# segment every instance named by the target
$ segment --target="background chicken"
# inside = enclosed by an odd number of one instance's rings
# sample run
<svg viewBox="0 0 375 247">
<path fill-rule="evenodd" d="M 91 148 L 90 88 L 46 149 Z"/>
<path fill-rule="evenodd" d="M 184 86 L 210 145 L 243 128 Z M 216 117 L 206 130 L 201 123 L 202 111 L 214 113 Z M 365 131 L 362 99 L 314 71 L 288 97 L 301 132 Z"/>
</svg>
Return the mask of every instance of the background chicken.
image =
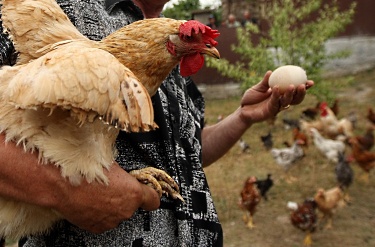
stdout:
<svg viewBox="0 0 375 247">
<path fill-rule="evenodd" d="M 323 214 L 323 219 L 327 219 L 327 223 L 325 227 L 326 229 L 332 228 L 332 219 L 336 209 L 345 205 L 344 196 L 344 194 L 342 190 L 339 186 L 337 186 L 333 188 L 328 190 L 324 190 L 323 188 L 318 189 L 315 195 L 314 194 L 314 199 L 317 205 L 318 210 Z"/>
<path fill-rule="evenodd" d="M 187 76 L 197 72 L 203 65 L 203 54 L 219 58 L 215 39 L 219 33 L 196 21 L 180 21 L 164 18 L 149 19 L 136 22 L 121 29 L 99 42 L 91 41 L 79 33 L 54 0 L 33 1 L 29 0 L 10 1 L 4 0 L 2 8 L 2 19 L 4 28 L 10 35 L 19 54 L 16 66 L 3 66 L 0 72 L 0 89 L 2 93 L 0 100 L 0 125 L 8 141 L 13 141 L 24 147 L 26 152 L 38 149 L 41 162 L 52 162 L 61 168 L 61 174 L 74 184 L 79 184 L 82 179 L 107 183 L 103 170 L 108 169 L 114 160 L 114 142 L 120 129 L 129 132 L 151 131 L 157 127 L 154 122 L 151 98 L 170 71 L 180 62 L 181 75 Z M 62 217 L 50 209 L 32 206 L 0 198 L 0 235 L 16 239 L 22 236 L 47 230 L 53 223 Z M 151 183 L 161 196 L 163 192 L 182 200 L 178 186 L 165 172 L 150 167 L 143 170 L 131 171 L 132 175 L 142 182 Z"/>
<path fill-rule="evenodd" d="M 250 151 L 250 147 L 248 143 L 244 140 L 241 138 L 240 137 L 239 144 L 240 148 L 242 153 L 249 153 Z"/>
<path fill-rule="evenodd" d="M 317 205 L 314 199 L 306 199 L 302 204 L 298 204 L 293 202 L 288 202 L 288 208 L 292 210 L 290 217 L 290 218 L 292 225 L 301 230 L 307 233 L 306 234 L 306 235 L 303 242 L 305 246 L 310 246 L 312 243 L 311 234 L 316 230 L 317 224 L 317 216 L 316 211 Z"/>
<path fill-rule="evenodd" d="M 352 183 L 353 181 L 353 177 L 354 173 L 352 168 L 351 167 L 348 159 L 343 152 L 340 152 L 338 156 L 338 161 L 336 165 L 335 170 L 336 177 L 338 184 L 341 188 L 347 189 Z"/>
<path fill-rule="evenodd" d="M 255 183 L 256 183 L 258 189 L 263 199 L 268 200 L 267 193 L 273 185 L 274 183 L 272 178 L 272 174 L 267 174 L 267 178 L 261 180 L 257 178 Z"/>
<path fill-rule="evenodd" d="M 339 152 L 344 152 L 345 150 L 345 143 L 341 141 L 337 140 L 327 139 L 329 138 L 324 138 L 318 130 L 314 128 L 310 128 L 310 133 L 312 136 L 313 142 L 317 149 L 329 160 L 335 163 L 339 162 L 338 161 L 338 156 Z"/>
<path fill-rule="evenodd" d="M 368 113 L 367 113 L 366 117 L 374 126 L 375 124 L 375 113 L 371 107 L 368 108 Z"/>
<path fill-rule="evenodd" d="M 346 138 L 353 136 L 353 125 L 351 121 L 345 118 L 338 120 L 337 117 L 334 112 L 328 105 L 325 101 L 320 104 L 320 121 L 322 122 L 323 126 L 322 133 L 323 133 L 328 137 L 332 139 L 337 139 L 338 135 L 342 135 Z"/>
<path fill-rule="evenodd" d="M 319 118 L 313 121 L 308 121 L 301 119 L 300 122 L 300 126 L 303 131 L 309 131 L 309 129 L 314 128 L 318 130 L 322 135 L 331 139 L 338 139 L 345 140 L 350 137 L 354 135 L 353 130 L 354 129 L 352 120 L 345 118 L 338 119 L 334 113 L 328 106 L 327 102 L 322 102 L 320 105 L 320 113 Z"/>
<path fill-rule="evenodd" d="M 367 184 L 369 181 L 369 176 L 370 172 L 375 166 L 375 153 L 367 150 L 362 149 L 357 139 L 353 137 L 349 139 L 349 143 L 351 147 L 352 151 L 352 156 L 353 158 L 356 162 L 362 169 L 365 173 L 362 177 L 362 181 L 363 179 Z"/>
<path fill-rule="evenodd" d="M 315 119 L 319 113 L 320 111 L 320 102 L 318 102 L 315 107 L 312 107 L 304 109 L 301 114 L 301 117 L 308 120 L 315 120 Z"/>
<path fill-rule="evenodd" d="M 330 108 L 335 116 L 338 116 L 339 112 L 339 99 L 335 99 L 333 103 L 330 107 Z"/>
<path fill-rule="evenodd" d="M 255 214 L 256 208 L 259 203 L 261 200 L 261 195 L 255 184 L 256 182 L 256 177 L 252 176 L 248 178 L 247 178 L 245 182 L 242 190 L 240 194 L 241 196 L 239 203 L 239 207 L 244 211 L 245 211 L 243 218 L 245 223 L 247 227 L 251 229 L 254 228 L 253 219 L 253 215 Z"/>
<path fill-rule="evenodd" d="M 273 146 L 273 141 L 272 134 L 271 132 L 267 132 L 269 133 L 265 135 L 261 135 L 260 138 L 266 150 L 270 150 Z"/>
<path fill-rule="evenodd" d="M 353 170 L 350 165 L 350 159 L 344 155 L 346 154 L 342 152 L 340 152 L 338 156 L 338 161 L 335 167 L 335 173 L 338 185 L 343 190 L 344 194 L 345 201 L 349 202 L 350 200 L 349 196 L 348 189 L 352 183 L 354 178 L 354 174 Z"/>
<path fill-rule="evenodd" d="M 301 140 L 296 140 L 291 147 L 282 148 L 276 149 L 278 148 L 272 148 L 270 152 L 276 163 L 282 167 L 287 174 L 293 163 L 300 159 L 304 156 L 304 152 L 300 144 L 302 144 Z M 291 177 L 287 176 L 286 180 L 288 181 L 286 182 L 290 182 L 295 179 Z"/>
<path fill-rule="evenodd" d="M 297 128 L 300 128 L 300 123 L 299 119 L 294 119 L 283 117 L 282 121 L 285 129 L 286 130 Z"/>
<path fill-rule="evenodd" d="M 373 126 L 368 126 L 366 132 L 362 135 L 358 135 L 354 137 L 357 141 L 361 148 L 365 150 L 371 150 L 374 144 L 374 136 L 373 132 L 374 128 Z"/>
<path fill-rule="evenodd" d="M 292 133 L 293 137 L 293 141 L 301 140 L 300 145 L 301 146 L 306 149 L 307 148 L 309 143 L 308 138 L 305 132 L 302 131 L 299 127 L 295 127 L 294 129 L 293 127 Z"/>
</svg>

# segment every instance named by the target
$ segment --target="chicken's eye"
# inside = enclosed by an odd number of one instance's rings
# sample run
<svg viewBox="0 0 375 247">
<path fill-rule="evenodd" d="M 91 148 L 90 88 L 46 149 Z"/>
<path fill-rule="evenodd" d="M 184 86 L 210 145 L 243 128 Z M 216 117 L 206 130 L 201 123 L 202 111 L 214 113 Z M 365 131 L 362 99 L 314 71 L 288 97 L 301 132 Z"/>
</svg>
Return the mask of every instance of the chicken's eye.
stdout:
<svg viewBox="0 0 375 247">
<path fill-rule="evenodd" d="M 193 40 L 193 37 L 191 36 L 185 35 L 184 38 L 185 41 L 189 42 Z"/>
</svg>

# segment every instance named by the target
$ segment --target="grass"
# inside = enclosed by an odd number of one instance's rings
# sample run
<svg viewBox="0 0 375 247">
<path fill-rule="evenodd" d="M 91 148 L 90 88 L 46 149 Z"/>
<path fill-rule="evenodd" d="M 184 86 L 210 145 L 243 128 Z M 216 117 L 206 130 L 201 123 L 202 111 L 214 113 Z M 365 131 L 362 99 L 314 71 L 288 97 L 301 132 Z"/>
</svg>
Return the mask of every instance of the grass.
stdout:
<svg viewBox="0 0 375 247">
<path fill-rule="evenodd" d="M 327 189 L 334 187 L 336 183 L 334 170 L 335 164 L 329 163 L 318 151 L 311 142 L 305 158 L 296 163 L 294 167 L 290 169 L 290 174 L 299 179 L 294 183 L 285 183 L 283 170 L 275 163 L 270 154 L 263 146 L 260 137 L 272 130 L 273 135 L 274 147 L 282 147 L 283 140 L 291 142 L 292 135 L 290 130 L 285 130 L 281 121 L 282 117 L 293 118 L 298 118 L 303 109 L 313 106 L 318 102 L 314 96 L 308 94 L 302 104 L 290 108 L 280 114 L 273 128 L 266 123 L 259 123 L 254 125 L 244 134 L 243 139 L 250 144 L 251 150 L 249 154 L 242 154 L 238 145 L 234 146 L 227 154 L 211 166 L 205 169 L 219 217 L 223 227 L 225 247 L 237 247 L 243 246 L 264 247 L 284 246 L 288 247 L 301 246 L 305 234 L 292 226 L 289 220 L 289 212 L 286 206 L 288 201 L 302 202 L 305 198 L 313 196 L 316 190 L 320 187 Z M 355 174 L 355 179 L 349 191 L 352 201 L 351 205 L 338 209 L 333 219 L 333 229 L 323 230 L 324 222 L 320 222 L 317 230 L 312 237 L 314 246 L 324 247 L 375 246 L 375 174 L 372 170 L 369 185 L 362 182 L 357 178 L 364 172 L 353 162 L 352 166 Z M 349 112 L 353 111 L 357 112 L 358 124 L 355 129 L 355 134 L 363 134 L 368 123 L 365 117 L 369 106 L 375 109 L 375 69 L 354 76 L 332 79 L 325 81 L 338 97 L 340 109 L 339 118 L 346 116 Z M 254 218 L 255 228 L 251 230 L 247 228 L 242 220 L 242 212 L 237 205 L 239 198 L 240 191 L 246 178 L 251 175 L 264 179 L 267 173 L 272 173 L 275 184 L 268 193 L 269 201 L 262 200 L 258 206 Z M 223 100 L 206 100 L 206 118 L 208 124 L 215 124 L 218 115 L 226 116 L 239 106 L 240 96 Z M 350 147 L 347 147 L 347 153 L 350 154 Z M 374 147 L 371 152 L 375 152 Z"/>
</svg>

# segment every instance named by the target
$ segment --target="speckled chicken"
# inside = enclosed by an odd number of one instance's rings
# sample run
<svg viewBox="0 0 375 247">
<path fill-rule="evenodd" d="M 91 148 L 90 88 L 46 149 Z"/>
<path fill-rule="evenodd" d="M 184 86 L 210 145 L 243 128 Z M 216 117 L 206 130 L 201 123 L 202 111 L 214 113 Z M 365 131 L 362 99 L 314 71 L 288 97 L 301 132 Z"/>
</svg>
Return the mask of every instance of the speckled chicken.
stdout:
<svg viewBox="0 0 375 247">
<path fill-rule="evenodd" d="M 349 160 L 349 158 L 345 156 L 345 153 L 341 152 L 340 152 L 338 156 L 338 161 L 335 168 L 335 172 L 337 181 L 339 186 L 346 190 L 352 183 L 353 181 L 354 174 L 353 170 L 350 165 Z"/>
<path fill-rule="evenodd" d="M 271 152 L 272 156 L 276 162 L 278 164 L 282 167 L 283 167 L 285 171 L 289 170 L 292 164 L 296 161 L 304 156 L 304 152 L 300 145 L 303 143 L 299 140 L 296 140 L 291 147 L 281 148 L 272 148 L 270 152 Z"/>
<path fill-rule="evenodd" d="M 239 207 L 245 212 L 243 218 L 244 221 L 247 227 L 251 229 L 255 227 L 253 221 L 253 215 L 255 214 L 256 208 L 259 203 L 261 200 L 261 195 L 255 183 L 256 183 L 256 177 L 252 176 L 248 178 L 247 178 L 242 189 L 240 194 L 241 196 L 239 203 Z"/>
<path fill-rule="evenodd" d="M 205 54 L 218 58 L 219 54 L 216 48 L 218 32 L 196 21 L 187 21 L 159 18 L 138 21 L 122 28 L 100 41 L 91 41 L 79 32 L 54 0 L 3 0 L 2 5 L 2 21 L 4 29 L 10 36 L 19 54 L 16 66 L 3 66 L 0 72 L 0 120 L 1 132 L 6 133 L 6 141 L 13 141 L 28 151 L 38 150 L 41 163 L 52 162 L 61 169 L 62 176 L 67 178 L 72 184 L 78 185 L 83 178 L 89 182 L 96 181 L 107 184 L 108 180 L 104 173 L 111 165 L 115 157 L 114 142 L 120 130 L 130 132 L 151 131 L 158 127 L 154 122 L 153 108 L 150 96 L 154 95 L 162 82 L 174 67 L 180 63 L 181 76 L 186 76 L 196 73 L 203 65 Z M 0 235 L 16 239 L 22 236 L 47 231 L 51 225 L 62 218 L 58 213 L 47 208 L 42 208 L 0 198 Z M 163 171 L 149 167 L 142 170 L 135 170 L 130 173 L 141 182 L 152 184 L 161 197 L 163 193 L 183 200 L 179 193 L 179 187 L 171 177 Z"/>
<path fill-rule="evenodd" d="M 347 203 L 351 201 L 349 194 L 349 190 L 348 190 L 352 183 L 354 178 L 354 172 L 349 163 L 353 160 L 351 158 L 346 156 L 344 152 L 340 152 L 338 157 L 338 161 L 335 167 L 335 173 L 337 182 L 339 187 L 343 189 L 344 195 L 344 199 Z"/>
<path fill-rule="evenodd" d="M 310 198 L 305 200 L 302 204 L 298 204 L 293 202 L 288 202 L 287 206 L 291 211 L 290 218 L 292 225 L 301 230 L 307 233 L 303 242 L 305 246 L 311 246 L 312 242 L 311 234 L 315 232 L 317 225 L 318 221 L 316 211 L 317 205 L 314 199 Z"/>
<path fill-rule="evenodd" d="M 249 153 L 250 151 L 250 146 L 246 141 L 241 138 L 240 137 L 239 144 L 240 148 L 242 153 Z"/>
</svg>

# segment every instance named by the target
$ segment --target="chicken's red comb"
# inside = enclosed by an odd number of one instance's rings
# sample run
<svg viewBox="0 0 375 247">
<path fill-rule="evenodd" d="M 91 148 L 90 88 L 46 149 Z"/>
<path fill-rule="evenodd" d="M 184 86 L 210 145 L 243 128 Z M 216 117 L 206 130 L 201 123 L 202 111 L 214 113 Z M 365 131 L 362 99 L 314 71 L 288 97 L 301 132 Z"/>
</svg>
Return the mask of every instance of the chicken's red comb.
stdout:
<svg viewBox="0 0 375 247">
<path fill-rule="evenodd" d="M 324 117 L 327 116 L 328 113 L 327 110 L 328 105 L 327 102 L 322 102 L 320 105 L 320 109 L 321 113 L 320 115 Z"/>
<path fill-rule="evenodd" d="M 219 43 L 215 40 L 213 40 L 221 34 L 216 30 L 212 29 L 198 21 L 194 20 L 190 20 L 180 25 L 179 32 L 180 30 L 180 36 L 192 36 L 192 34 L 193 30 L 196 35 L 200 32 L 206 36 L 207 40 L 206 42 L 208 42 L 212 45 L 215 46 Z"/>
</svg>

